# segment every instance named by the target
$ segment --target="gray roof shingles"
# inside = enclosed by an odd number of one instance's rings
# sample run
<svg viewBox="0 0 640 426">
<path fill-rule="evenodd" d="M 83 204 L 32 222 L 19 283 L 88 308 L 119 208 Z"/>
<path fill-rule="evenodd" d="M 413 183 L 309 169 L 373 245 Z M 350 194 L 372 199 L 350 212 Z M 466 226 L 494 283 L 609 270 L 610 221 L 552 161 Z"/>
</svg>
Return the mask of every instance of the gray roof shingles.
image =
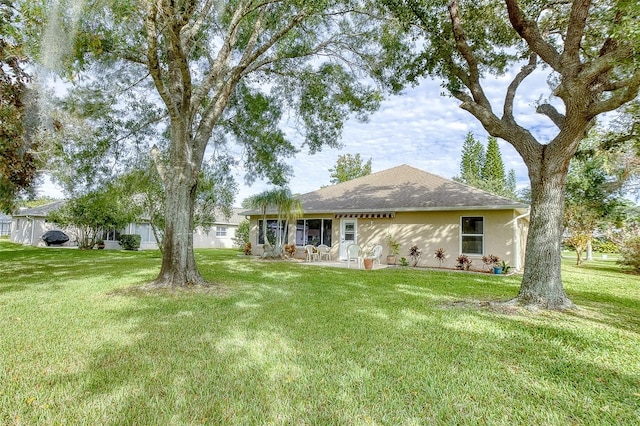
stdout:
<svg viewBox="0 0 640 426">
<path fill-rule="evenodd" d="M 444 178 L 407 165 L 403 165 L 338 184 L 326 187 L 300 196 L 305 213 L 356 213 L 379 212 L 456 210 L 485 209 L 528 209 L 527 205 L 460 183 Z"/>
</svg>

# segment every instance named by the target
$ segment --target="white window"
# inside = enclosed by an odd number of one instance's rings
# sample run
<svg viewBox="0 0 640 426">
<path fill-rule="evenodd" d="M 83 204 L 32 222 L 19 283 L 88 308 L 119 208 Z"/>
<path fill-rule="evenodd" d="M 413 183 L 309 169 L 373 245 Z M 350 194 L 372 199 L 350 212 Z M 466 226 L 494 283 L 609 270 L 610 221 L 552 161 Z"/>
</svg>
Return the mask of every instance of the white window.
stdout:
<svg viewBox="0 0 640 426">
<path fill-rule="evenodd" d="M 223 226 L 216 226 L 216 237 L 226 237 L 227 235 L 227 227 Z"/>
<path fill-rule="evenodd" d="M 134 233 L 141 236 L 141 243 L 151 243 L 155 241 L 151 227 L 149 223 L 135 223 L 135 229 Z"/>
<path fill-rule="evenodd" d="M 461 239 L 460 244 L 461 250 L 461 254 L 482 255 L 484 251 L 484 234 L 483 217 L 461 217 Z"/>
</svg>

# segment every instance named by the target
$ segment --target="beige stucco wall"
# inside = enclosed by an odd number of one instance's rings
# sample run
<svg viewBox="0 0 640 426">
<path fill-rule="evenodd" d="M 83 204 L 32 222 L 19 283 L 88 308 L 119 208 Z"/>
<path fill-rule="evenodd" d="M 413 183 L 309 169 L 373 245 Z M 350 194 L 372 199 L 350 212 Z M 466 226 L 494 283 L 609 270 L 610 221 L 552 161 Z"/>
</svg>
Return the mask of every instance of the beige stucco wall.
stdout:
<svg viewBox="0 0 640 426">
<path fill-rule="evenodd" d="M 475 211 L 417 212 L 397 212 L 394 218 L 372 219 L 357 219 L 357 243 L 362 246 L 379 244 L 384 247 L 383 262 L 389 252 L 386 242 L 386 236 L 390 234 L 401 244 L 399 258 L 403 256 L 409 259 L 408 252 L 410 247 L 415 244 L 423 251 L 418 266 L 429 267 L 439 267 L 439 262 L 433 256 L 436 249 L 445 248 L 447 259 L 442 266 L 451 268 L 455 267 L 456 259 L 460 253 L 461 216 L 480 216 L 484 218 L 484 255 L 493 254 L 503 259 L 514 268 L 521 269 L 524 264 L 524 254 L 528 224 L 526 217 L 519 217 L 515 210 L 500 210 L 496 211 L 479 210 Z M 308 219 L 332 219 L 332 259 L 337 260 L 339 256 L 340 228 L 340 220 L 331 215 L 304 215 Z M 254 254 L 262 255 L 262 246 L 257 244 L 258 232 L 258 221 L 261 217 L 253 216 L 250 220 L 251 231 L 250 236 Z M 468 255 L 472 262 L 472 269 L 483 269 L 482 255 Z M 289 224 L 289 241 L 295 241 L 295 224 Z M 297 257 L 304 257 L 300 247 L 297 252 Z M 268 220 L 276 217 L 267 217 Z"/>
</svg>

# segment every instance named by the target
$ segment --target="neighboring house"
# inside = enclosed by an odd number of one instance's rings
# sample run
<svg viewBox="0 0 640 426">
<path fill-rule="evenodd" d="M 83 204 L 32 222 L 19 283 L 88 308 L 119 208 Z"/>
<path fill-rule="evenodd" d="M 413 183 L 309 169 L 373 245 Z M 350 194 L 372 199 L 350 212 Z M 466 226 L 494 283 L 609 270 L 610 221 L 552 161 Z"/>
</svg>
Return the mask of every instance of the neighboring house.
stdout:
<svg viewBox="0 0 640 426">
<path fill-rule="evenodd" d="M 0 237 L 9 237 L 11 233 L 11 216 L 8 216 L 2 213 L 0 213 Z"/>
<path fill-rule="evenodd" d="M 57 201 L 33 208 L 21 208 L 12 215 L 11 237 L 11 241 L 25 245 L 44 246 L 45 244 L 41 237 L 47 231 L 57 229 L 62 229 L 54 223 L 49 222 L 45 219 L 49 213 L 58 209 L 64 205 L 64 200 Z M 64 246 L 73 246 L 72 236 L 67 233 L 70 238 L 69 242 L 65 243 Z"/>
<path fill-rule="evenodd" d="M 522 269 L 529 219 L 529 206 L 405 165 L 393 168 L 307 193 L 300 196 L 305 215 L 283 231 L 287 241 L 301 247 L 307 244 L 325 244 L 331 247 L 331 258 L 345 260 L 347 246 L 355 242 L 361 246 L 379 244 L 384 247 L 383 258 L 388 254 L 385 236 L 390 235 L 401 244 L 399 257 L 407 257 L 410 246 L 417 245 L 422 252 L 418 266 L 436 267 L 440 265 L 433 252 L 443 247 L 448 255 L 443 267 L 454 267 L 459 254 L 466 254 L 473 262 L 472 269 L 483 269 L 482 256 L 492 254 L 498 256 L 517 270 Z M 258 211 L 243 212 L 250 216 L 251 240 L 255 254 L 260 254 L 264 241 L 262 234 L 262 214 Z M 268 233 L 277 233 L 276 212 L 273 208 L 267 215 Z"/>
<path fill-rule="evenodd" d="M 71 240 L 63 245 L 68 246 L 76 246 L 73 230 L 61 228 L 54 223 L 49 222 L 45 219 L 49 213 L 61 207 L 66 202 L 62 200 L 34 208 L 22 208 L 12 216 L 12 226 L 11 241 L 25 245 L 44 246 L 41 236 L 48 230 L 59 229 L 68 234 Z M 194 248 L 233 248 L 233 239 L 239 224 L 245 217 L 238 214 L 239 209 L 234 209 L 232 216 L 226 220 L 221 214 L 216 216 L 216 222 L 207 230 L 198 227 L 193 234 Z M 149 221 L 141 221 L 127 225 L 126 229 L 118 230 L 108 230 L 104 232 L 105 249 L 121 249 L 120 245 L 117 239 L 120 234 L 139 234 L 141 238 L 141 250 L 148 249 L 158 249 Z"/>
</svg>

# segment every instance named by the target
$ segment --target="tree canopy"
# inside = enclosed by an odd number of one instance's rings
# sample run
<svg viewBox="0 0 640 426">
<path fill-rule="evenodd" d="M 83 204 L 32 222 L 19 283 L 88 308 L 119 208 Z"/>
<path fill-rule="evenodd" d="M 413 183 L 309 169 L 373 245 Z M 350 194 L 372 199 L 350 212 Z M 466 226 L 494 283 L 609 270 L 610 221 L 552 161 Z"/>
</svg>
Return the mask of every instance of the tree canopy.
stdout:
<svg viewBox="0 0 640 426">
<path fill-rule="evenodd" d="M 18 197 L 30 191 L 38 173 L 39 160 L 35 153 L 37 149 L 37 141 L 34 136 L 35 101 L 35 94 L 28 86 L 33 79 L 27 71 L 28 59 L 24 50 L 24 44 L 19 28 L 21 13 L 10 1 L 2 0 L 0 4 L 0 211 L 11 213 L 15 206 L 15 202 Z"/>
<path fill-rule="evenodd" d="M 346 1 L 268 1 L 239 0 L 223 3 L 212 0 L 113 1 L 87 2 L 81 12 L 58 10 L 62 17 L 51 16 L 61 24 L 74 24 L 77 35 L 72 56 L 60 62 L 67 65 L 76 86 L 90 86 L 94 91 L 121 99 L 115 104 L 101 104 L 128 111 L 122 120 L 151 123 L 148 103 L 158 102 L 162 107 L 155 128 L 166 134 L 167 146 L 158 145 L 159 151 L 169 161 L 156 163 L 166 196 L 163 265 L 154 286 L 207 285 L 197 271 L 190 235 L 194 225 L 195 199 L 203 160 L 209 151 L 232 155 L 250 171 L 245 177 L 247 183 L 261 177 L 277 185 L 285 184 L 291 170 L 284 160 L 303 148 L 314 154 L 324 146 L 338 146 L 344 120 L 352 114 L 362 118 L 377 107 L 380 97 L 379 92 L 363 83 L 358 72 L 371 62 L 375 27 L 367 15 L 354 13 L 355 9 L 365 10 L 362 4 Z M 302 143 L 294 143 L 280 126 L 291 112 L 295 119 L 290 121 L 302 136 Z M 115 120 L 117 115 L 105 108 L 107 120 Z"/>
<path fill-rule="evenodd" d="M 336 184 L 371 174 L 372 159 L 370 158 L 365 163 L 361 158 L 360 154 L 358 153 L 354 155 L 348 154 L 340 155 L 338 158 L 335 166 L 329 170 L 332 184 Z"/>
<path fill-rule="evenodd" d="M 406 36 L 401 39 L 390 37 L 385 41 L 388 47 L 387 64 L 398 64 L 392 72 L 380 68 L 379 76 L 398 91 L 407 82 L 413 83 L 428 75 L 440 77 L 447 93 L 460 101 L 460 107 L 472 114 L 492 136 L 503 139 L 514 146 L 527 166 L 531 183 L 531 207 L 524 273 L 519 294 L 514 303 L 559 309 L 573 306 L 563 289 L 561 274 L 561 245 L 563 226 L 564 185 L 570 160 L 599 115 L 619 108 L 636 99 L 640 86 L 640 31 L 637 26 L 638 2 L 626 0 L 577 0 L 554 2 L 542 2 L 535 0 L 482 0 L 478 1 L 440 0 L 426 2 L 414 0 L 384 0 L 385 4 L 398 20 L 387 25 L 390 34 L 397 29 Z M 519 88 L 536 71 L 548 73 L 549 90 L 539 87 L 540 97 L 534 111 L 542 115 L 556 127 L 557 133 L 548 139 L 537 134 L 516 112 Z M 486 76 L 508 76 L 510 80 L 501 101 L 487 91 Z"/>
</svg>

